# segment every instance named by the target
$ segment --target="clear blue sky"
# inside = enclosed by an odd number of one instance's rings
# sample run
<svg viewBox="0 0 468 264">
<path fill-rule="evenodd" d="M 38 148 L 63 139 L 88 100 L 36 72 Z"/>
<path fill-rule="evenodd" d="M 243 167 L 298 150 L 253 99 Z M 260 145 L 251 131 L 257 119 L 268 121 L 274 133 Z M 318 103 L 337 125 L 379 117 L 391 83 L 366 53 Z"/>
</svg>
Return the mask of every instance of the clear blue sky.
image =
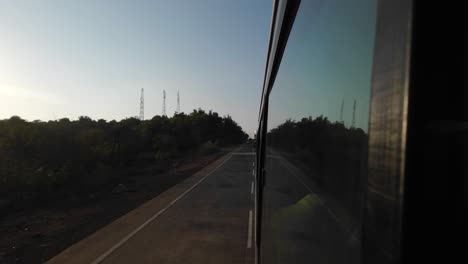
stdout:
<svg viewBox="0 0 468 264">
<path fill-rule="evenodd" d="M 182 111 L 189 112 L 196 108 L 211 109 L 223 115 L 231 115 L 250 135 L 256 128 L 271 14 L 272 0 L 170 0 L 162 1 L 72 0 L 0 1 L 0 119 L 18 115 L 28 120 L 40 119 L 45 120 L 67 117 L 74 119 L 83 114 L 96 119 L 119 119 L 139 115 L 140 88 L 145 88 L 145 117 L 149 118 L 162 112 L 162 90 L 167 90 L 167 113 L 172 115 L 176 107 L 176 92 L 180 90 Z"/>
</svg>

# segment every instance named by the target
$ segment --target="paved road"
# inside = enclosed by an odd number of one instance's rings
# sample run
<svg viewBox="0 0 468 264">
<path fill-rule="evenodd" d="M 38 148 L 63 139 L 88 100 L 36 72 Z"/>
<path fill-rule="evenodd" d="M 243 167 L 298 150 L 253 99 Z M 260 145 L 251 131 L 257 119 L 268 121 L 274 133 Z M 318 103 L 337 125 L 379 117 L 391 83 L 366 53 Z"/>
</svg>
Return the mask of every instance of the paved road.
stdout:
<svg viewBox="0 0 468 264">
<path fill-rule="evenodd" d="M 47 263 L 160 263 L 253 263 L 254 254 L 252 237 L 253 231 L 252 212 L 254 205 L 252 190 L 254 157 L 251 146 L 242 146 L 241 148 L 227 155 L 196 174 L 90 236 L 74 245 L 48 261 Z"/>
<path fill-rule="evenodd" d="M 359 242 L 355 235 L 355 230 L 349 230 L 344 220 L 346 215 L 332 205 L 332 200 L 315 185 L 306 174 L 278 153 L 269 151 L 266 161 L 267 177 L 264 192 L 264 196 L 262 232 L 262 251 L 261 255 L 262 263 L 290 263 L 343 264 L 360 263 L 360 251 Z"/>
</svg>

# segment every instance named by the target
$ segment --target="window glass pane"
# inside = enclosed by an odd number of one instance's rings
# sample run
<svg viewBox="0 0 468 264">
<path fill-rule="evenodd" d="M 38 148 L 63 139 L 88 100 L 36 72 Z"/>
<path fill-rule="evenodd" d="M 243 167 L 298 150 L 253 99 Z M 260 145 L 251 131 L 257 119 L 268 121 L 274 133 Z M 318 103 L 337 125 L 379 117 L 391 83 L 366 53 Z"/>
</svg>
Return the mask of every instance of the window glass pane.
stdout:
<svg viewBox="0 0 468 264">
<path fill-rule="evenodd" d="M 302 1 L 286 48 L 278 75 L 269 99 L 266 172 L 262 226 L 262 263 L 360 263 L 361 240 L 360 235 L 367 175 L 368 122 L 376 5 L 376 0 L 347 1 L 343 0 L 315 1 Z"/>
</svg>

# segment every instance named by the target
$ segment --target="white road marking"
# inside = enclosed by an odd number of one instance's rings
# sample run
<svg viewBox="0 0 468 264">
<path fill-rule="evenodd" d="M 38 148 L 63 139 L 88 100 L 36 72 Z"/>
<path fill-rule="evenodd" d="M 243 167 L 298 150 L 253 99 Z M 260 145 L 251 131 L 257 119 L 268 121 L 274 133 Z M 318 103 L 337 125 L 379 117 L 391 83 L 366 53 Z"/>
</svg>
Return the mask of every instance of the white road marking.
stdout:
<svg viewBox="0 0 468 264">
<path fill-rule="evenodd" d="M 255 216 L 254 221 L 254 240 L 256 244 L 257 238 L 257 215 L 256 217 L 257 209 L 257 195 L 256 191 L 257 191 L 255 187 L 256 181 L 254 177 L 254 180 L 254 211 Z"/>
<path fill-rule="evenodd" d="M 251 185 L 251 194 L 255 193 L 254 192 L 254 182 L 252 182 Z"/>
<path fill-rule="evenodd" d="M 233 156 L 231 155 L 227 158 L 214 169 L 209 173 L 202 178 L 192 186 L 180 195 L 174 200 L 164 208 L 159 211 L 141 225 L 133 231 L 130 233 L 104 253 L 92 262 L 90 263 L 93 264 L 97 264 L 101 262 L 114 251 L 121 246 L 131 238 L 137 233 L 159 216 L 174 204 L 188 193 L 199 184 L 214 172 L 225 163 Z"/>
<path fill-rule="evenodd" d="M 313 192 L 311 188 L 306 184 L 304 182 L 289 166 L 289 164 L 286 164 L 284 158 L 280 158 L 281 162 L 284 166 L 300 183 L 312 194 L 313 194 L 326 209 L 334 219 L 336 221 L 341 224 L 341 223 L 337 216 L 336 215 L 323 201 L 315 192 Z"/>
<path fill-rule="evenodd" d="M 253 243 L 255 243 L 254 256 L 255 260 L 254 264 L 258 262 L 257 257 L 258 259 L 256 247 L 257 247 L 257 215 L 256 217 L 257 209 L 257 201 L 256 192 L 256 188 L 254 188 L 254 198 L 253 196 L 254 202 L 254 209 L 253 214 L 254 212 L 253 218 L 253 232 L 252 230 L 253 236 Z M 254 186 L 255 186 L 256 180 L 254 176 L 253 184 L 254 182 Z"/>
<path fill-rule="evenodd" d="M 247 248 L 252 248 L 252 225 L 253 215 L 252 210 L 249 210 L 249 220 L 248 231 Z"/>
</svg>

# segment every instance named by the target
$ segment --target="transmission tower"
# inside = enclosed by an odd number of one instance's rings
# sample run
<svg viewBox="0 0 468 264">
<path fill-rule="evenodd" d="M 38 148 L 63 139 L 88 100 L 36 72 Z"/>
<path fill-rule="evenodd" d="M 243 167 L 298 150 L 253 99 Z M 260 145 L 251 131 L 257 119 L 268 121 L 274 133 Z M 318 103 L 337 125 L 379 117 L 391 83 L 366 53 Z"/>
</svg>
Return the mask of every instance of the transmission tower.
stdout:
<svg viewBox="0 0 468 264">
<path fill-rule="evenodd" d="M 179 89 L 177 92 L 177 108 L 176 113 L 179 113 L 180 111 L 180 100 Z"/>
<path fill-rule="evenodd" d="M 162 112 L 162 116 L 166 116 L 166 93 L 164 89 L 163 92 L 163 101 Z"/>
<path fill-rule="evenodd" d="M 353 109 L 352 119 L 352 123 L 351 127 L 353 127 L 354 129 L 355 125 L 355 120 L 356 104 L 356 100 L 354 100 Z"/>
<path fill-rule="evenodd" d="M 140 104 L 140 111 L 139 118 L 140 120 L 144 120 L 144 90 L 142 87 L 141 91 Z"/>
<path fill-rule="evenodd" d="M 343 99 L 341 104 L 340 117 L 340 122 L 343 123 L 344 123 L 343 117 L 344 107 L 344 99 Z"/>
</svg>

